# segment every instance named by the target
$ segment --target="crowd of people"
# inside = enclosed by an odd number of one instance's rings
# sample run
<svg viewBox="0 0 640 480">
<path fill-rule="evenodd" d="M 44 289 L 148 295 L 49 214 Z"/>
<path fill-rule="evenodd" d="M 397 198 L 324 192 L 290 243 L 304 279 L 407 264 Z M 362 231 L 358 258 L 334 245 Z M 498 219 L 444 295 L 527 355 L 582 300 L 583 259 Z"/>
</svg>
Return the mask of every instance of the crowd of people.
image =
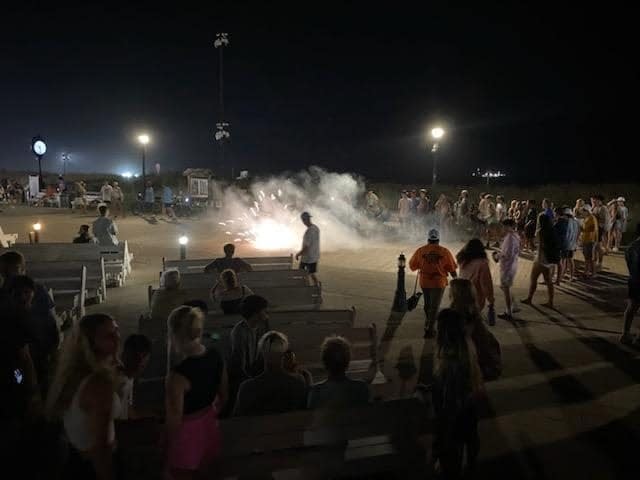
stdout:
<svg viewBox="0 0 640 480">
<path fill-rule="evenodd" d="M 14 179 L 3 178 L 0 182 L 0 203 L 17 204 L 24 203 L 25 199 L 24 198 L 25 187 L 16 180 Z"/>
</svg>

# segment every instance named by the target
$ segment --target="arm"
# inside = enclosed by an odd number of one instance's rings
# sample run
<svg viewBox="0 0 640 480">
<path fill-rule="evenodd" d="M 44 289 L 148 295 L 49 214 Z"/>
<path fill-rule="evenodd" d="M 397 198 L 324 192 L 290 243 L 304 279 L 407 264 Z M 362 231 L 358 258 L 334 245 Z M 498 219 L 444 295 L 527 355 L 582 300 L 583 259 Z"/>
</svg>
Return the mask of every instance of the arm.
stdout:
<svg viewBox="0 0 640 480">
<path fill-rule="evenodd" d="M 214 403 L 214 406 L 216 409 L 219 413 L 227 402 L 229 397 L 229 388 L 228 375 L 227 371 L 226 366 L 223 366 L 222 374 L 220 383 L 216 399 Z"/>
<path fill-rule="evenodd" d="M 252 266 L 249 263 L 242 260 L 242 271 L 247 272 L 252 272 L 253 270 Z"/>
<path fill-rule="evenodd" d="M 167 432 L 170 438 L 182 424 L 184 394 L 188 387 L 188 382 L 186 378 L 179 374 L 174 372 L 170 372 L 166 381 L 165 406 L 166 410 L 166 420 Z"/>
<path fill-rule="evenodd" d="M 295 259 L 297 260 L 302 256 L 306 254 L 308 250 L 308 246 L 303 244 L 302 249 L 296 254 Z"/>
<path fill-rule="evenodd" d="M 29 391 L 29 410 L 30 416 L 35 417 L 39 415 L 42 410 L 43 404 L 38 383 L 37 376 L 28 345 L 24 345 L 18 353 L 19 359 L 19 364 L 23 372 L 24 376 L 23 380 Z"/>
<path fill-rule="evenodd" d="M 204 267 L 204 272 L 207 273 L 211 273 L 217 271 L 215 264 L 216 264 L 216 260 L 214 260 L 208 264 Z"/>
<path fill-rule="evenodd" d="M 249 399 L 250 395 L 244 393 L 246 385 L 244 381 L 239 387 L 237 396 L 232 416 L 240 416 L 247 415 L 251 400 Z"/>
<path fill-rule="evenodd" d="M 409 267 L 411 271 L 415 271 L 419 269 L 421 265 L 421 257 L 419 254 L 420 249 L 419 251 L 418 249 L 412 256 L 409 262 Z"/>
<path fill-rule="evenodd" d="M 113 446 L 110 437 L 110 430 L 114 389 L 112 382 L 103 374 L 93 374 L 83 389 L 80 401 L 80 407 L 88 414 L 89 429 L 91 440 L 91 446 L 89 450 L 89 455 L 96 471 L 98 480 L 110 480 L 114 478 L 114 471 L 112 461 Z"/>
</svg>

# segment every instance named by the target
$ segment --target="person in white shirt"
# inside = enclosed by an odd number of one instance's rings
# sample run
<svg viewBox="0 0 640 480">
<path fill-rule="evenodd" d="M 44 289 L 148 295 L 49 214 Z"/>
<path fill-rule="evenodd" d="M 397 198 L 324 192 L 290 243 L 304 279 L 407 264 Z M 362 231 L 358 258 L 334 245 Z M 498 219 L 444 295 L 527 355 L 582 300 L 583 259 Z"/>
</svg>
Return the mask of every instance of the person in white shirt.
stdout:
<svg viewBox="0 0 640 480">
<path fill-rule="evenodd" d="M 102 201 L 108 205 L 110 205 L 112 200 L 113 188 L 108 182 L 106 180 L 101 188 L 101 193 Z"/>
<path fill-rule="evenodd" d="M 406 191 L 401 191 L 401 197 L 398 203 L 398 210 L 399 220 L 401 227 L 404 227 L 410 214 L 411 206 L 411 201 L 408 197 Z"/>
<path fill-rule="evenodd" d="M 303 237 L 302 249 L 295 256 L 296 260 L 300 259 L 300 269 L 305 270 L 309 273 L 312 283 L 317 286 L 319 282 L 316 276 L 317 269 L 317 265 L 320 255 L 320 232 L 318 227 L 311 222 L 311 215 L 307 212 L 303 212 L 301 215 L 301 220 L 307 228 Z"/>
<path fill-rule="evenodd" d="M 114 181 L 112 191 L 111 197 L 112 203 L 112 209 L 115 210 L 115 214 L 125 216 L 124 205 L 123 203 L 124 199 L 124 195 L 120 186 L 117 181 Z"/>
<path fill-rule="evenodd" d="M 99 208 L 100 217 L 93 222 L 93 232 L 95 237 L 100 245 L 116 245 L 120 244 L 117 238 L 118 230 L 115 223 L 108 216 L 108 207 L 102 204 Z"/>
</svg>

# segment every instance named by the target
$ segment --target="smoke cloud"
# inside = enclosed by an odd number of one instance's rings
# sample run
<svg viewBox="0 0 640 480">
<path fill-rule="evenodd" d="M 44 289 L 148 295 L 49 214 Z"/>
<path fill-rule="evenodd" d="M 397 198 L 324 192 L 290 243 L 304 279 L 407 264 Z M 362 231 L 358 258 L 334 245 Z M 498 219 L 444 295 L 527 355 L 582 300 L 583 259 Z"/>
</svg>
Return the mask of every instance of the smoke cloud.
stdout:
<svg viewBox="0 0 640 480">
<path fill-rule="evenodd" d="M 230 187 L 216 185 L 222 199 L 222 207 L 219 225 L 235 243 L 249 242 L 259 249 L 270 251 L 292 251 L 299 248 L 305 228 L 300 219 L 300 214 L 305 211 L 311 213 L 313 223 L 319 226 L 321 233 L 321 249 L 326 252 L 341 249 L 357 249 L 385 241 L 390 228 L 381 221 L 367 215 L 364 202 L 366 191 L 363 179 L 353 174 L 342 174 L 326 171 L 317 167 L 313 167 L 295 174 L 287 174 L 254 181 L 247 191 L 234 186 Z"/>
</svg>

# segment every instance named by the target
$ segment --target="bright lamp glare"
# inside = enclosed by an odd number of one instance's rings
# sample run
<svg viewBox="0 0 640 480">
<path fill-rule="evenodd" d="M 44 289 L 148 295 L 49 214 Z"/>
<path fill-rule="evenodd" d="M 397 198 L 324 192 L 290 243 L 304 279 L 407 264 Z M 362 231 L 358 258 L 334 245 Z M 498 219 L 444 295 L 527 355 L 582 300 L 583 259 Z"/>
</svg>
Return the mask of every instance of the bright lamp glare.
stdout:
<svg viewBox="0 0 640 480">
<path fill-rule="evenodd" d="M 146 134 L 142 134 L 138 136 L 138 140 L 141 144 L 145 145 L 149 143 L 150 139 L 150 137 Z"/>
<path fill-rule="evenodd" d="M 122 175 L 123 178 L 128 178 L 126 179 L 132 178 L 133 174 L 131 172 L 127 171 L 125 172 L 123 172 Z"/>
<path fill-rule="evenodd" d="M 438 139 L 442 138 L 445 132 L 443 128 L 439 127 L 436 127 L 431 130 L 431 134 L 434 139 Z"/>
<path fill-rule="evenodd" d="M 189 240 L 188 237 L 183 235 L 184 236 L 180 236 L 178 240 L 180 245 L 187 245 Z"/>
<path fill-rule="evenodd" d="M 40 231 L 42 227 L 42 226 L 39 222 L 34 224 L 33 223 L 33 227 L 34 231 Z"/>
</svg>

